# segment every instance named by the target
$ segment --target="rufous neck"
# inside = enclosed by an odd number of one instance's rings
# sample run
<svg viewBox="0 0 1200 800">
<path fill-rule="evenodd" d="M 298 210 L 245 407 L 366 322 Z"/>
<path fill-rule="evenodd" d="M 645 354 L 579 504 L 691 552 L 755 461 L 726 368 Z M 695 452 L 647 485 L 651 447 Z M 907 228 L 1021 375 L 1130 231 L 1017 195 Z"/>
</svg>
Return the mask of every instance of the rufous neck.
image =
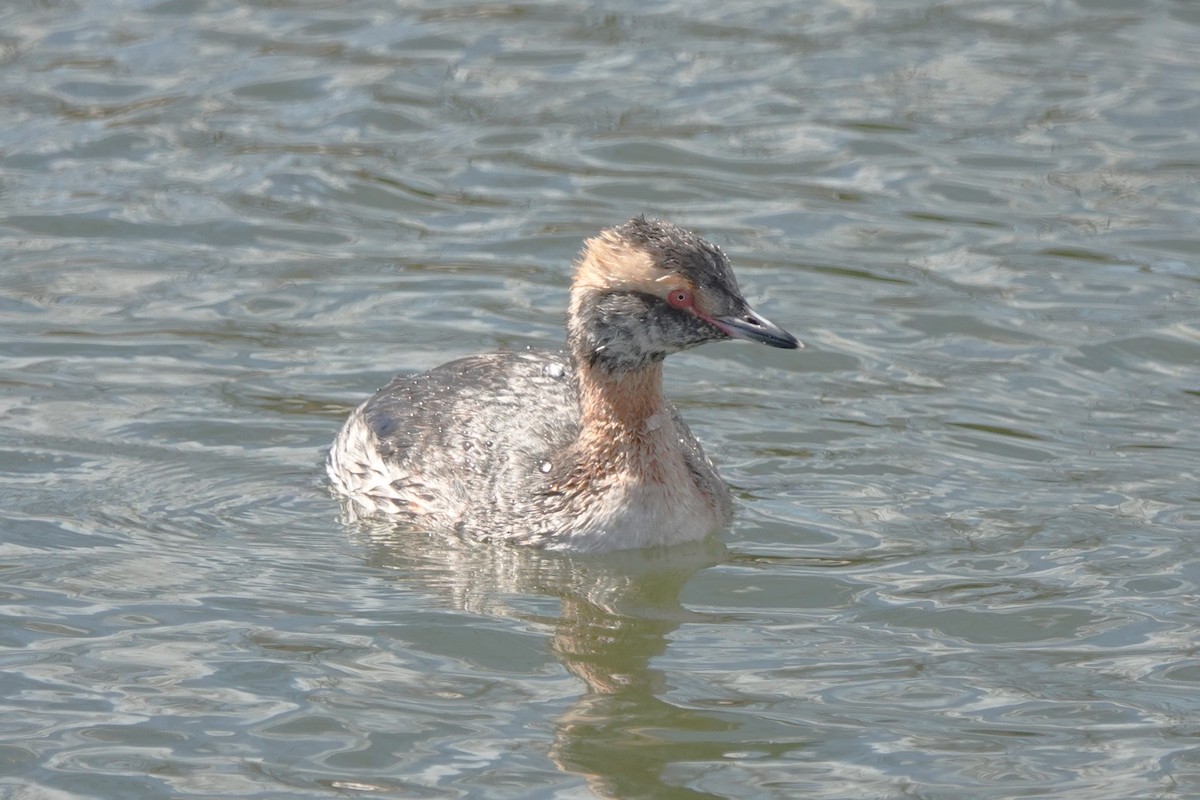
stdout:
<svg viewBox="0 0 1200 800">
<path fill-rule="evenodd" d="M 582 421 L 584 429 L 600 432 L 611 432 L 614 436 L 626 431 L 636 435 L 657 429 L 664 422 L 658 415 L 666 411 L 666 401 L 663 394 L 661 362 L 656 362 L 634 371 L 610 371 L 600 366 L 580 365 L 578 373 Z"/>
</svg>

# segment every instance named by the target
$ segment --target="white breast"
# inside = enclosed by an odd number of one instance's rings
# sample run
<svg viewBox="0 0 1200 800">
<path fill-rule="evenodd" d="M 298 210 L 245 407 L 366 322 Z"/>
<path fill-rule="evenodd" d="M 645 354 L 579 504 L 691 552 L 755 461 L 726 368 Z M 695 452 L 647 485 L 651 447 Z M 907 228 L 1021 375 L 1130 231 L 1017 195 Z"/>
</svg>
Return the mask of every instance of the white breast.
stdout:
<svg viewBox="0 0 1200 800">
<path fill-rule="evenodd" d="M 655 464 L 653 469 L 639 469 L 636 476 L 622 471 L 610 476 L 602 485 L 595 485 L 587 498 L 581 498 L 583 506 L 579 515 L 562 534 L 546 544 L 548 549 L 594 552 L 671 545 L 704 539 L 724 527 L 729 521 L 726 506 L 699 490 L 681 457 L 673 457 L 667 465 Z"/>
</svg>

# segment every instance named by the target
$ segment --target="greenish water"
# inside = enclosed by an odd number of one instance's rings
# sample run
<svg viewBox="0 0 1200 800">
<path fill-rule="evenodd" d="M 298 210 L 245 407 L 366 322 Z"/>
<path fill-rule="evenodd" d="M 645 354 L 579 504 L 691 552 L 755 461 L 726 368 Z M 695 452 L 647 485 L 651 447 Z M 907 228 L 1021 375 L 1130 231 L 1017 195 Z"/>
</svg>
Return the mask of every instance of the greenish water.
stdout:
<svg viewBox="0 0 1200 800">
<path fill-rule="evenodd" d="M 1200 795 L 1200 236 L 1200 7 L 1188 2 L 1066 2 L 564 3 L 101 1 L 7 3 L 0 20 L 0 798 L 930 798 L 1192 799 Z M 392 374 L 491 349 L 558 344 L 570 265 L 583 236 L 644 211 L 703 232 L 731 255 L 748 299 L 810 346 L 799 354 L 727 343 L 670 360 L 669 391 L 738 494 L 738 519 L 720 541 L 683 550 L 582 558 L 461 545 L 383 526 L 344 526 L 318 464 L 347 411 Z"/>
</svg>

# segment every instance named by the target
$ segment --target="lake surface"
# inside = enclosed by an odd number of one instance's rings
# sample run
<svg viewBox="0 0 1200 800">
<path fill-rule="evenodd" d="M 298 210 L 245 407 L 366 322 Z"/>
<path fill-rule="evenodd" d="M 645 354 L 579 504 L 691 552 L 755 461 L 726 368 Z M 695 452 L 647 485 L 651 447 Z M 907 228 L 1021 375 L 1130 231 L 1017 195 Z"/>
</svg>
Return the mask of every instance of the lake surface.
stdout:
<svg viewBox="0 0 1200 800">
<path fill-rule="evenodd" d="M 1023 2 L 519 2 L 16 0 L 0 14 L 0 798 L 963 798 L 1179 799 L 1200 797 L 1200 5 L 1179 0 Z M 736 492 L 737 520 L 716 542 L 674 550 L 578 557 L 455 543 L 385 524 L 346 524 L 323 482 L 320 459 L 348 410 L 391 376 L 480 351 L 558 345 L 572 261 L 584 237 L 643 211 L 697 230 L 729 252 L 749 301 L 809 344 L 800 354 L 729 342 L 670 359 L 667 389 Z"/>
</svg>

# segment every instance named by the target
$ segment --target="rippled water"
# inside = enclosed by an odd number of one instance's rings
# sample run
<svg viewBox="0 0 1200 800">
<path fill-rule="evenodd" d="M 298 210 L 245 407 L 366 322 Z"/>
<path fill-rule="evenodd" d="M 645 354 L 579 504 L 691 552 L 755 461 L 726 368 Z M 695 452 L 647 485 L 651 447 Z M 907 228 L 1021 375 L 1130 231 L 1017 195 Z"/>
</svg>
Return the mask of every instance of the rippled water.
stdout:
<svg viewBox="0 0 1200 800">
<path fill-rule="evenodd" d="M 1058 2 L 572 3 L 149 0 L 21 3 L 0 9 L 0 606 L 0 798 L 308 797 L 1189 798 L 1200 796 L 1200 424 L 1200 92 L 1200 6 L 1179 0 Z M 738 520 L 720 542 L 680 550 L 583 558 L 457 545 L 381 526 L 344 527 L 320 480 L 319 459 L 348 409 L 391 375 L 481 350 L 557 344 L 571 261 L 583 237 L 644 210 L 698 230 L 728 250 L 751 302 L 810 344 L 801 354 L 727 344 L 675 357 L 667 368 L 671 394 L 739 494 Z"/>
</svg>

